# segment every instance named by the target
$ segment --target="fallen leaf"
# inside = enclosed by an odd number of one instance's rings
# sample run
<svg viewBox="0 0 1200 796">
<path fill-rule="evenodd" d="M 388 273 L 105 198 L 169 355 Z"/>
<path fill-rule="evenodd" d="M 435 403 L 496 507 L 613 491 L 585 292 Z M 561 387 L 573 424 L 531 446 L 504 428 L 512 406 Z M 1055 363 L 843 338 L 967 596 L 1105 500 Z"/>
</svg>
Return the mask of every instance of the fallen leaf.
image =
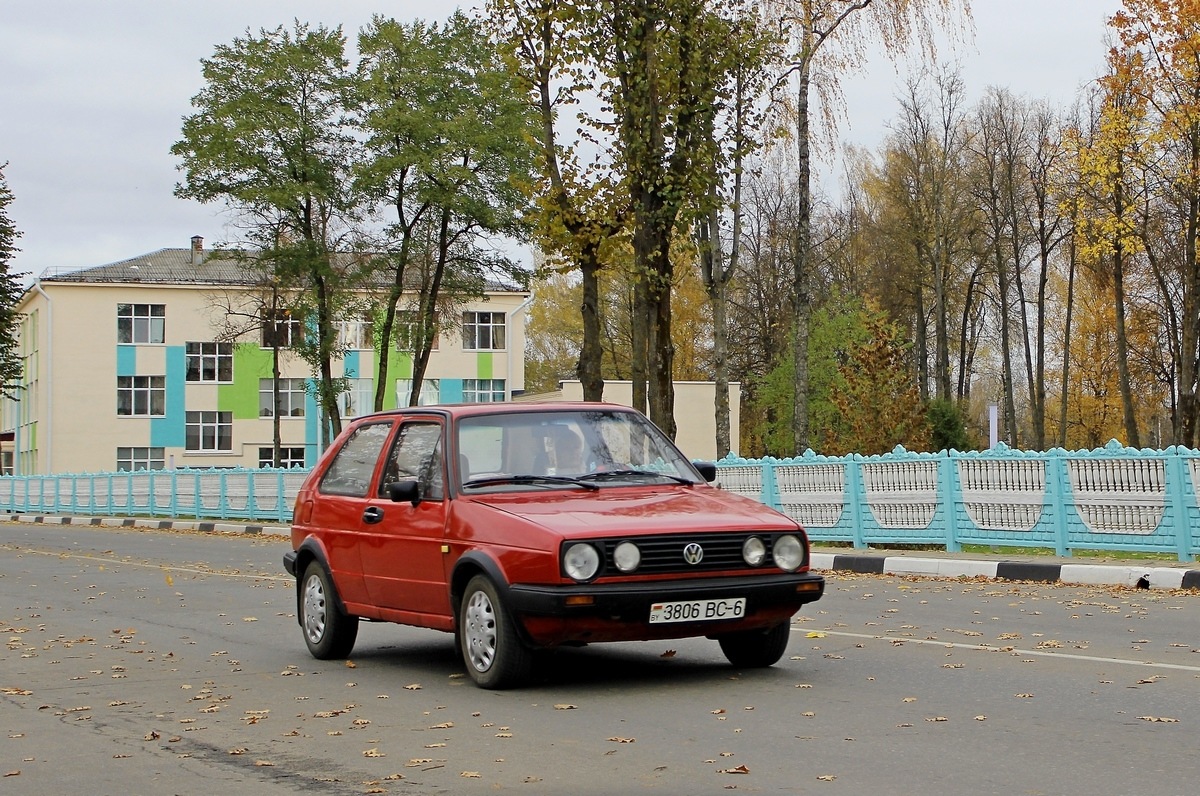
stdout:
<svg viewBox="0 0 1200 796">
<path fill-rule="evenodd" d="M 275 765 L 273 762 L 266 760 L 256 760 L 254 764 L 257 767 L 272 767 Z"/>
<path fill-rule="evenodd" d="M 3 777 L 10 777 L 19 776 L 22 772 L 19 770 L 11 770 L 4 773 Z"/>
<path fill-rule="evenodd" d="M 422 686 L 417 683 L 407 685 L 403 688 L 410 691 L 421 690 Z"/>
<path fill-rule="evenodd" d="M 819 775 L 815 778 L 819 781 L 831 782 L 836 779 L 836 775 Z"/>
<path fill-rule="evenodd" d="M 446 729 L 453 728 L 454 726 L 453 722 L 446 722 L 434 725 L 429 728 L 432 729 Z"/>
<path fill-rule="evenodd" d="M 669 649 L 660 654 L 660 658 L 667 658 L 667 659 L 675 657 L 677 655 L 677 651 L 673 649 Z"/>
<path fill-rule="evenodd" d="M 464 771 L 460 773 L 460 777 L 467 778 L 481 778 L 481 775 L 477 772 L 468 771 Z"/>
<path fill-rule="evenodd" d="M 806 638 L 814 638 L 818 639 L 827 637 L 825 633 L 817 631 L 811 631 L 806 634 Z"/>
<path fill-rule="evenodd" d="M 941 716 L 936 716 L 934 717 L 926 717 L 925 721 L 930 722 L 947 722 L 948 718 Z"/>
<path fill-rule="evenodd" d="M 626 738 L 618 736 L 614 736 L 607 739 L 608 741 L 618 743 L 625 744 L 630 743 L 634 743 L 636 739 L 632 738 Z"/>
<path fill-rule="evenodd" d="M 1141 716 L 1138 719 L 1149 722 L 1174 723 L 1178 723 L 1179 719 L 1175 718 L 1165 717 Z"/>
<path fill-rule="evenodd" d="M 576 705 L 564 703 L 556 704 L 554 706 L 554 710 L 573 710 L 578 709 Z"/>
<path fill-rule="evenodd" d="M 731 774 L 749 774 L 750 772 L 749 768 L 744 764 L 736 767 L 721 770 L 720 773 Z"/>
<path fill-rule="evenodd" d="M 357 664 L 351 660 L 346 660 L 344 666 L 351 669 L 357 668 Z"/>
<path fill-rule="evenodd" d="M 376 748 L 372 748 L 367 750 L 363 751 L 363 756 L 369 758 L 381 758 L 386 756 L 386 753 L 382 753 Z"/>
</svg>

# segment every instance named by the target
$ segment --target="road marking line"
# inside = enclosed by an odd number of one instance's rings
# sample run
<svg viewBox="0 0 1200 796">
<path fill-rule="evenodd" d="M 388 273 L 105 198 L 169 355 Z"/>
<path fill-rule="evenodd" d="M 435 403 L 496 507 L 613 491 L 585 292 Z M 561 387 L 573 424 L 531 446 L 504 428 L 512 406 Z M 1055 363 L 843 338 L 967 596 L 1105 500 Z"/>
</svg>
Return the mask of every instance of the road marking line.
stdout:
<svg viewBox="0 0 1200 796">
<path fill-rule="evenodd" d="M 102 557 L 93 555 L 77 554 L 27 548 L 17 548 L 10 545 L 0 545 L 0 548 L 21 554 L 35 554 L 63 559 L 79 559 L 87 561 L 118 565 L 133 566 L 187 574 L 208 575 L 237 578 L 291 582 L 295 579 L 288 576 L 231 572 L 214 569 L 207 570 L 185 567 Z"/>
<path fill-rule="evenodd" d="M 898 641 L 908 644 L 923 644 L 947 648 L 1009 653 L 1015 655 L 1035 656 L 1093 662 L 1160 668 L 1194 672 L 1200 672 L 1200 666 L 1194 666 L 1157 662 L 1053 652 L 1044 650 L 1030 650 L 978 644 L 969 644 L 927 639 L 921 639 L 893 636 L 885 636 L 826 630 L 821 630 L 826 635 L 860 639 Z"/>
</svg>

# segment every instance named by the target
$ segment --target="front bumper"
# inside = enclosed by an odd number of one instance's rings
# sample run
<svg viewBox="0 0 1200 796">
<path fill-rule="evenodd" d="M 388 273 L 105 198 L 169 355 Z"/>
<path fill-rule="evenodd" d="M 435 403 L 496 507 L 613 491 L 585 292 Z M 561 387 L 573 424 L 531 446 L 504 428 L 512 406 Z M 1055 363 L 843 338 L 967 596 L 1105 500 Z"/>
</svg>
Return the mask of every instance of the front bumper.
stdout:
<svg viewBox="0 0 1200 796">
<path fill-rule="evenodd" d="M 782 573 L 777 575 L 718 577 L 698 579 L 547 586 L 515 585 L 508 589 L 509 604 L 527 642 L 538 647 L 594 642 L 647 640 L 710 636 L 772 628 L 788 620 L 805 604 L 822 597 L 825 582 L 823 576 L 806 573 L 794 574 Z M 746 598 L 745 615 L 733 620 L 704 620 L 649 624 L 651 605 L 664 602 L 739 598 Z"/>
<path fill-rule="evenodd" d="M 597 617 L 634 622 L 645 622 L 651 603 L 743 597 L 747 599 L 747 617 L 759 611 L 791 608 L 792 612 L 822 596 L 825 582 L 822 576 L 809 573 L 787 574 L 661 581 L 577 584 L 560 586 L 514 585 L 509 588 L 511 608 L 515 614 L 551 617 Z M 590 602 L 581 603 L 579 598 L 589 598 Z"/>
</svg>

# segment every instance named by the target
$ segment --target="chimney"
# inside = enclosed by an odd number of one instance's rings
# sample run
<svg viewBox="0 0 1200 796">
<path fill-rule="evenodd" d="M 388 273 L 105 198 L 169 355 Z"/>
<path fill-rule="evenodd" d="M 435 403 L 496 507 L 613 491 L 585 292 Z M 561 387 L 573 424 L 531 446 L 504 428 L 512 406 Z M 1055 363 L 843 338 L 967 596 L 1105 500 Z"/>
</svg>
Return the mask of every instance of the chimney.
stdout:
<svg viewBox="0 0 1200 796">
<path fill-rule="evenodd" d="M 203 237 L 198 235 L 191 238 L 191 264 L 196 265 L 200 264 L 203 260 L 204 254 Z"/>
</svg>

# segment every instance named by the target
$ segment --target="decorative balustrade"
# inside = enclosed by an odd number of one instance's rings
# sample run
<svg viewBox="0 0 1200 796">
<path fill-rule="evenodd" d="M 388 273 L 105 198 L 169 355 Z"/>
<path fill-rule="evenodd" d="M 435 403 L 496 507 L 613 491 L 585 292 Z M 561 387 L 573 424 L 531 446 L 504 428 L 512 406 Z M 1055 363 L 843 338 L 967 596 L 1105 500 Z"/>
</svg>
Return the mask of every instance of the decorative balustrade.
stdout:
<svg viewBox="0 0 1200 796">
<path fill-rule="evenodd" d="M 1004 447 L 982 452 L 911 453 L 899 448 L 887 455 L 827 457 L 810 452 L 792 459 L 743 459 L 731 456 L 717 463 L 719 486 L 768 504 L 802 523 L 813 541 L 850 542 L 859 547 L 894 544 L 932 544 L 958 552 L 963 544 L 1052 548 L 1061 556 L 1076 548 L 1168 553 L 1189 561 L 1200 555 L 1200 451 L 1173 447 L 1163 451 L 1129 449 L 1114 441 L 1103 448 L 1089 451 L 1021 452 Z M 181 470 L 0 477 L 0 513 L 77 514 L 226 519 L 287 523 L 306 470 L 241 469 Z"/>
<path fill-rule="evenodd" d="M 743 459 L 731 456 L 717 463 L 719 485 L 761 501 L 802 522 L 813 541 L 851 542 L 857 547 L 896 544 L 934 544 L 956 552 L 965 544 L 1053 548 L 1060 555 L 1070 555 L 1071 549 L 1099 549 L 1167 553 L 1192 561 L 1200 552 L 1200 451 L 1173 447 L 1162 451 L 1129 449 L 1114 441 L 1103 448 L 1089 451 L 1022 452 L 1001 447 L 981 452 L 910 453 L 900 448 L 886 455 L 827 457 L 810 452 L 792 459 Z"/>
</svg>

